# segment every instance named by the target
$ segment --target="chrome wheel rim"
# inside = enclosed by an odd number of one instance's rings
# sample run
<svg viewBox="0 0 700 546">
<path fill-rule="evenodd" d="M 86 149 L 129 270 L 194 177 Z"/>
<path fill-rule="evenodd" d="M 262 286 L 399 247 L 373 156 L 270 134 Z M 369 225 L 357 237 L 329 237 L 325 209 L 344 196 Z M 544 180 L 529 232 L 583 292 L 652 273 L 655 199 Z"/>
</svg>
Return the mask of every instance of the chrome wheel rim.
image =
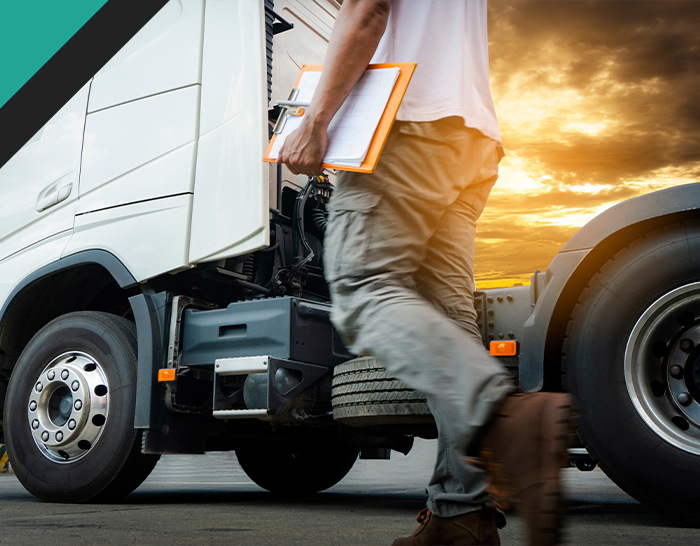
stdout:
<svg viewBox="0 0 700 546">
<path fill-rule="evenodd" d="M 637 412 L 647 425 L 664 441 L 689 453 L 700 455 L 700 283 L 692 283 L 673 290 L 658 299 L 643 313 L 633 329 L 627 344 L 625 354 L 625 379 L 628 392 Z"/>
<path fill-rule="evenodd" d="M 47 458 L 58 463 L 72 463 L 87 455 L 101 438 L 109 411 L 110 390 L 106 375 L 101 365 L 88 354 L 73 351 L 61 354 L 55 358 L 46 366 L 32 386 L 27 409 L 29 427 L 33 438 L 41 453 Z"/>
</svg>

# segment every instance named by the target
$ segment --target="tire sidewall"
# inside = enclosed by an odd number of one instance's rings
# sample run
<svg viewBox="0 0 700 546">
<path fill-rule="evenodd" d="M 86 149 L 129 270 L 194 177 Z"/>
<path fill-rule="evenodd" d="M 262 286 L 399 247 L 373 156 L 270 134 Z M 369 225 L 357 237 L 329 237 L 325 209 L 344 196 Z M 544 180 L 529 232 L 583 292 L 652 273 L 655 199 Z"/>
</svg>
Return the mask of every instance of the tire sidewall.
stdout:
<svg viewBox="0 0 700 546">
<path fill-rule="evenodd" d="M 700 224 L 693 223 L 694 230 L 681 225 L 655 232 L 612 259 L 591 282 L 572 325 L 567 350 L 567 377 L 570 389 L 580 402 L 582 432 L 595 457 L 599 458 L 602 466 L 622 487 L 635 496 L 690 517 L 700 509 L 700 491 L 688 486 L 692 478 L 692 468 L 700 468 L 700 457 L 674 447 L 652 431 L 636 410 L 628 392 L 624 369 L 626 346 L 635 325 L 646 309 L 662 296 L 679 287 L 700 280 L 697 265 L 700 261 Z"/>
<path fill-rule="evenodd" d="M 19 480 L 31 493 L 46 500 L 78 502 L 92 498 L 110 484 L 128 456 L 136 435 L 133 423 L 135 400 L 135 388 L 136 356 L 134 347 L 126 335 L 98 313 L 81 312 L 62 316 L 42 328 L 27 345 L 18 360 L 9 384 L 5 407 L 5 439 L 14 470 Z M 109 409 L 102 433 L 87 455 L 72 463 L 60 463 L 50 460 L 39 450 L 31 434 L 27 411 L 30 393 L 41 372 L 58 355 L 73 351 L 78 351 L 88 354 L 100 364 L 109 385 Z"/>
</svg>

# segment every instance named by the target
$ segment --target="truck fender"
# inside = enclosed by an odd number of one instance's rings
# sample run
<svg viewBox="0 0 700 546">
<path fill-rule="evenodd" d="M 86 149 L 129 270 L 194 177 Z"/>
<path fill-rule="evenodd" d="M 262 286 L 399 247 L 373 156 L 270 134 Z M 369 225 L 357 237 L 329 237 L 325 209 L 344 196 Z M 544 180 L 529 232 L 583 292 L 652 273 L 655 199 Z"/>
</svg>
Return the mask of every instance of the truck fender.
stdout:
<svg viewBox="0 0 700 546">
<path fill-rule="evenodd" d="M 20 295 L 37 283 L 55 274 L 81 265 L 94 264 L 100 265 L 111 275 L 121 288 L 128 288 L 137 284 L 135 279 L 119 259 L 109 252 L 101 250 L 90 250 L 71 255 L 57 260 L 38 269 L 20 281 L 11 292 L 0 309 L 0 331 L 10 311 Z"/>
<path fill-rule="evenodd" d="M 588 282 L 608 259 L 623 247 L 647 233 L 662 226 L 700 216 L 700 183 L 693 183 L 662 190 L 634 198 L 620 203 L 598 215 L 584 226 L 566 243 L 555 257 L 545 273 L 535 272 L 532 279 L 532 289 L 536 303 L 533 311 L 525 323 L 519 361 L 519 380 L 525 391 L 556 390 L 561 388 L 560 379 L 562 347 L 568 321 L 580 295 Z"/>
<path fill-rule="evenodd" d="M 19 282 L 12 291 L 4 303 L 0 311 L 0 325 L 4 319 L 7 311 L 18 294 L 28 288 L 36 282 L 56 273 L 78 266 L 88 264 L 96 264 L 100 265 L 109 272 L 121 288 L 128 288 L 137 284 L 135 279 L 121 261 L 112 254 L 103 250 L 88 250 L 61 258 L 36 270 Z"/>
</svg>

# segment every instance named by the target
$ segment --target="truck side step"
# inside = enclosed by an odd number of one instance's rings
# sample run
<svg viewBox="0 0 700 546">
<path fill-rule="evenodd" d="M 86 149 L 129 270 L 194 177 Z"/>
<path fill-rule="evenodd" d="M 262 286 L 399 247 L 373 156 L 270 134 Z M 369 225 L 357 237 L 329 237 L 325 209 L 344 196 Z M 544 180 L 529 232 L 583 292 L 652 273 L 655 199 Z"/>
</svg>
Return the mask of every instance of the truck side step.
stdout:
<svg viewBox="0 0 700 546">
<path fill-rule="evenodd" d="M 263 409 L 234 409 L 232 410 L 213 410 L 213 417 L 220 419 L 237 419 L 260 418 L 268 417 L 270 414 L 269 410 Z"/>
<path fill-rule="evenodd" d="M 253 357 L 238 357 L 217 359 L 215 362 L 215 374 L 219 376 L 233 376 L 237 375 L 246 376 L 250 374 L 267 374 L 270 360 L 270 356 L 255 356 Z M 268 409 L 214 409 L 213 416 L 219 419 L 233 419 L 264 418 L 268 417 L 270 413 Z"/>
<path fill-rule="evenodd" d="M 266 373 L 268 370 L 270 356 L 256 356 L 254 357 L 246 357 L 224 358 L 215 360 L 215 373 L 222 376 L 231 375 L 244 375 L 258 373 Z"/>
</svg>

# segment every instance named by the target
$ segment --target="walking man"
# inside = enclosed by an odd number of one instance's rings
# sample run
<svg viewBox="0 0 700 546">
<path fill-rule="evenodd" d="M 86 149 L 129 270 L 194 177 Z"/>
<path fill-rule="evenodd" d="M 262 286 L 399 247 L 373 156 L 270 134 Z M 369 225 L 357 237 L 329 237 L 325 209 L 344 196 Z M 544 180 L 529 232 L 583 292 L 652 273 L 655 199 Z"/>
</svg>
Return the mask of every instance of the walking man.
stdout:
<svg viewBox="0 0 700 546">
<path fill-rule="evenodd" d="M 438 427 L 438 457 L 428 490 L 427 508 L 421 512 L 414 536 L 397 539 L 394 545 L 500 544 L 497 529 L 504 524 L 503 514 L 491 500 L 520 509 L 531 544 L 557 544 L 561 520 L 560 467 L 565 463 L 567 437 L 571 429 L 571 403 L 568 395 L 550 393 L 516 394 L 514 384 L 499 362 L 484 351 L 473 303 L 474 278 L 473 260 L 476 223 L 496 179 L 503 151 L 489 85 L 485 0 L 345 0 L 335 23 L 319 86 L 298 130 L 288 136 L 277 163 L 285 163 L 292 172 L 318 176 L 326 149 L 328 125 L 370 62 L 417 62 L 417 67 L 374 174 L 342 172 L 337 179 L 326 236 L 325 265 L 333 301 L 332 320 L 350 350 L 359 355 L 374 355 L 392 374 L 426 395 Z"/>
</svg>

